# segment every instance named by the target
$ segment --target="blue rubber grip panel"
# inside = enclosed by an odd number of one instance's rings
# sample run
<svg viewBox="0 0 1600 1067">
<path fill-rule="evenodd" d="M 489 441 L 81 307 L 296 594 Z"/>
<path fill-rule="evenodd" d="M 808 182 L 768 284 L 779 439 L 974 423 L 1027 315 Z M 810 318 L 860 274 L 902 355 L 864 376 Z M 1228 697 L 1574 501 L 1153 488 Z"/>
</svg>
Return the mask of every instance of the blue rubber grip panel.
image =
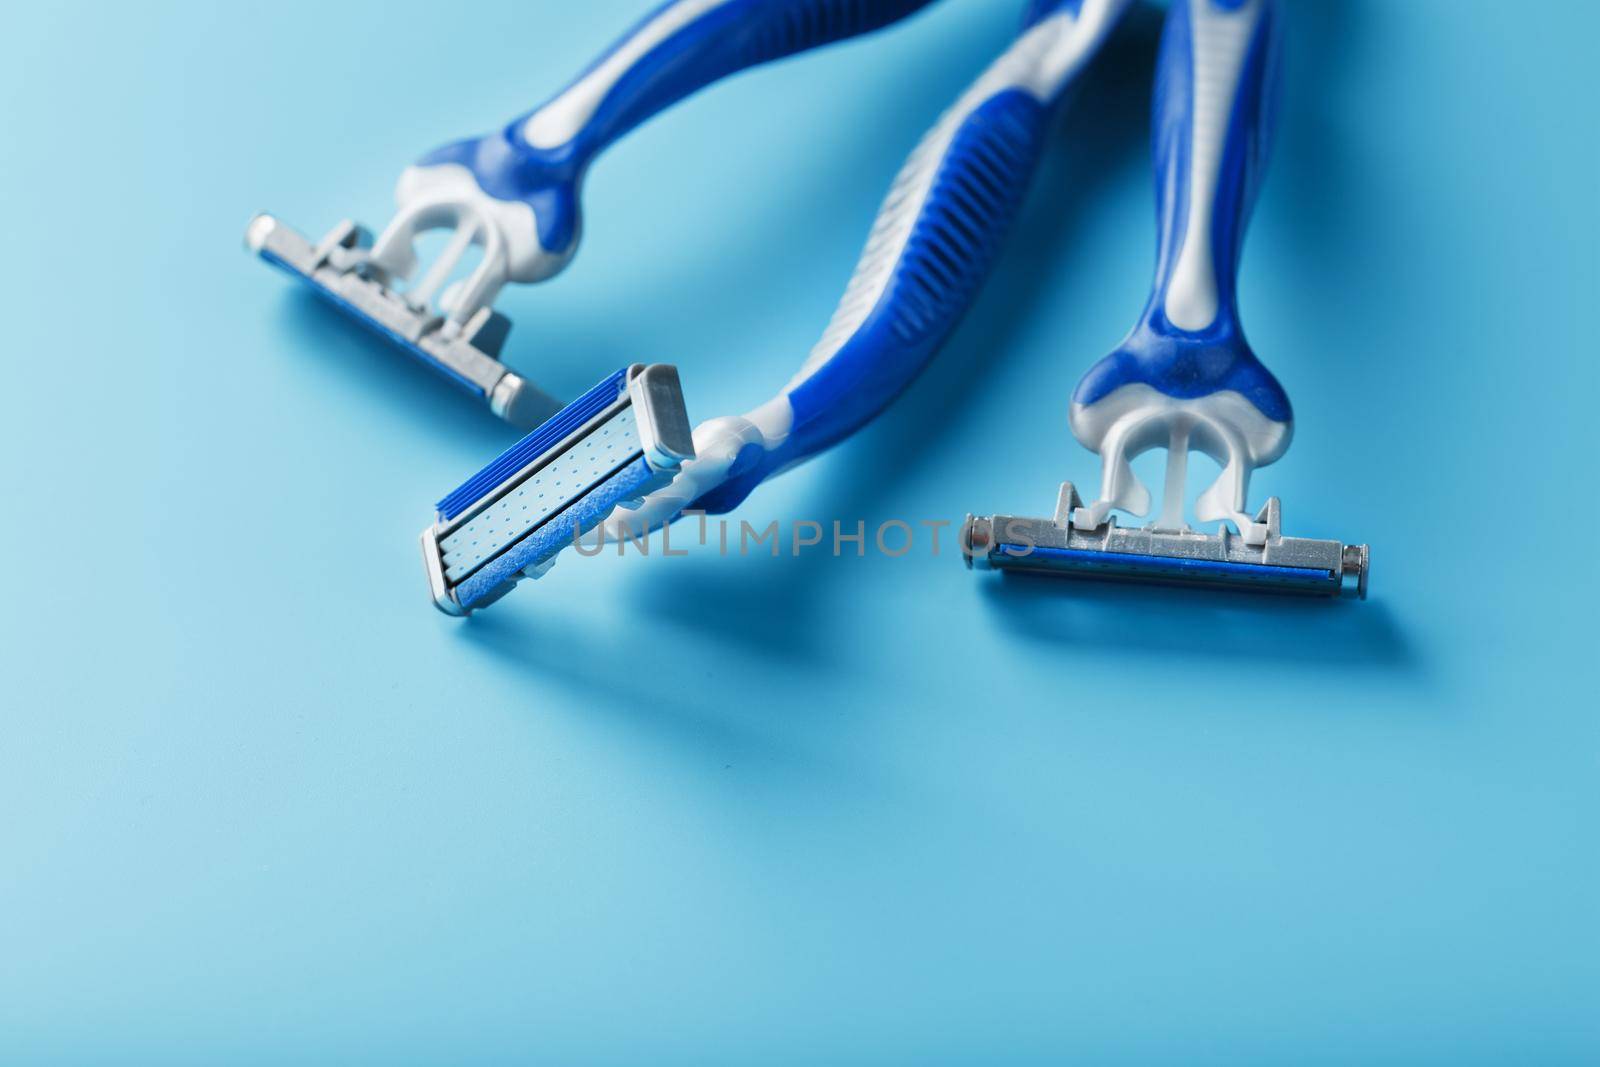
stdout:
<svg viewBox="0 0 1600 1067">
<path fill-rule="evenodd" d="M 882 298 L 859 329 L 830 360 L 789 394 L 795 417 L 790 436 L 779 449 L 754 458 L 749 468 L 695 504 L 717 514 L 735 507 L 762 479 L 847 437 L 883 410 L 909 385 L 956 328 L 986 279 L 1022 202 L 1039 157 L 1051 111 L 1024 90 L 1008 89 L 994 96 L 969 115 L 957 131 L 933 181 L 932 189 Z"/>
<path fill-rule="evenodd" d="M 641 496 L 659 486 L 671 476 L 653 471 L 642 456 L 637 456 L 602 482 L 576 498 L 574 503 L 466 578 L 454 590 L 458 603 L 469 610 L 497 599 L 522 570 L 553 558 L 573 542 L 574 529 L 587 532 L 603 521 L 620 502 Z"/>
<path fill-rule="evenodd" d="M 497 134 L 449 144 L 421 159 L 420 165 L 455 163 L 471 169 L 486 192 L 499 199 L 528 202 L 534 209 L 542 245 L 549 250 L 567 249 L 575 242 L 578 228 L 577 186 L 586 168 L 603 149 L 650 117 L 696 91 L 738 71 L 884 27 L 927 6 L 933 0 L 731 0 L 700 17 L 646 54 L 618 81 L 587 123 L 570 142 L 550 149 L 531 146 L 522 137 L 526 114 Z M 651 14 L 587 69 L 593 69 L 658 15 L 674 5 L 669 3 Z"/>
<path fill-rule="evenodd" d="M 1188 0 L 1175 0 L 1171 6 L 1161 42 L 1153 100 L 1153 138 L 1159 230 L 1157 269 L 1152 294 L 1137 326 L 1119 348 L 1091 369 L 1075 391 L 1074 402 L 1089 405 L 1124 385 L 1140 382 L 1174 398 L 1195 398 L 1230 389 L 1243 395 L 1266 416 L 1278 422 L 1291 422 L 1292 408 L 1283 387 L 1253 353 L 1244 337 L 1237 308 L 1237 277 L 1244 236 L 1269 153 L 1279 67 L 1281 14 L 1277 0 L 1265 0 L 1263 17 L 1248 48 L 1226 136 L 1213 215 L 1212 246 L 1219 310 L 1214 323 L 1200 331 L 1184 331 L 1167 320 L 1165 306 L 1189 217 L 1188 186 L 1194 118 L 1193 34 Z M 1237 3 L 1202 0 L 1230 10 Z"/>
<path fill-rule="evenodd" d="M 444 521 L 457 517 L 516 473 L 612 405 L 625 390 L 629 371 L 625 368 L 610 376 L 553 416 L 504 452 L 438 503 L 437 510 Z"/>
</svg>

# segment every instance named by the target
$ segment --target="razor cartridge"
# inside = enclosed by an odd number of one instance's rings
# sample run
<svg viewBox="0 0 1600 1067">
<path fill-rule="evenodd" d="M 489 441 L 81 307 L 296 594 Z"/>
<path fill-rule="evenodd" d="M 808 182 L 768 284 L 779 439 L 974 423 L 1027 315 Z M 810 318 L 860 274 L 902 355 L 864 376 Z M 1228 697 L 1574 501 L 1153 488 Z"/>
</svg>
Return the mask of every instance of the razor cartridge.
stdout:
<svg viewBox="0 0 1600 1067">
<path fill-rule="evenodd" d="M 544 282 L 562 272 L 576 253 L 582 228 L 580 193 L 584 175 L 600 152 L 647 119 L 703 87 L 749 67 L 878 29 L 918 11 L 932 0 L 671 0 L 654 11 L 548 103 L 493 133 L 446 144 L 404 170 L 396 187 L 397 212 L 377 237 L 346 221 L 316 245 L 269 215 L 260 215 L 248 226 L 247 245 L 264 259 L 302 279 L 346 312 L 487 402 L 493 413 L 524 429 L 540 424 L 561 405 L 504 367 L 499 358 L 510 324 L 492 305 L 506 285 Z M 442 251 L 425 265 L 417 241 L 432 231 L 449 231 Z"/>
<path fill-rule="evenodd" d="M 263 213 L 252 220 L 246 234 L 247 245 L 265 261 L 304 281 L 339 309 L 408 352 L 458 386 L 486 401 L 493 412 L 513 425 L 530 429 L 557 412 L 561 404 L 500 363 L 499 354 L 510 328 L 508 319 L 488 307 L 481 307 L 464 323 L 455 323 L 404 298 L 359 267 L 373 240 L 366 230 L 349 221 L 342 222 L 317 245 L 272 216 Z"/>
<path fill-rule="evenodd" d="M 1366 597 L 1369 560 L 1369 546 L 1281 536 L 1281 502 L 1271 497 L 1254 520 L 1267 534 L 1257 545 L 1224 527 L 1217 534 L 1118 527 L 1114 516 L 1098 528 L 1086 532 L 1075 525 L 1072 517 L 1083 505 L 1071 483 L 1062 484 L 1055 515 L 1050 519 L 1009 516 L 968 517 L 961 531 L 961 546 L 969 569 L 1022 571 L 1091 579 L 1227 588 L 1325 597 Z"/>
<path fill-rule="evenodd" d="M 607 378 L 501 455 L 437 504 L 437 521 L 422 533 L 423 556 L 433 601 L 443 612 L 460 617 L 500 599 L 525 577 L 538 578 L 552 566 L 561 550 L 604 521 L 619 504 L 636 501 L 667 483 L 695 452 L 677 370 L 669 365 L 634 365 Z"/>
</svg>

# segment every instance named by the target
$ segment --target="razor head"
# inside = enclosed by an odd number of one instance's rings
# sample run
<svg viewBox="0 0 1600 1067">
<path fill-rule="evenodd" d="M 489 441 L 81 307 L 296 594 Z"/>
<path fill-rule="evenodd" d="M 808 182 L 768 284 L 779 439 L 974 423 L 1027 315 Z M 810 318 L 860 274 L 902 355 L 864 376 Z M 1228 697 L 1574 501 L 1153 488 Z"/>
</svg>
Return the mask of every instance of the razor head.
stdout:
<svg viewBox="0 0 1600 1067">
<path fill-rule="evenodd" d="M 669 482 L 695 451 L 676 367 L 635 365 L 617 372 L 566 407 L 439 502 L 436 522 L 421 534 L 424 559 L 433 601 L 443 612 L 460 617 L 500 599 L 525 577 L 539 577 L 551 567 L 562 550 L 602 523 L 619 505 L 630 505 Z"/>
<path fill-rule="evenodd" d="M 371 233 L 351 221 L 343 221 L 316 244 L 271 215 L 261 214 L 252 219 L 246 233 L 246 246 L 262 259 L 301 280 L 356 321 L 382 335 L 457 386 L 485 401 L 496 415 L 521 428 L 537 427 L 559 409 L 560 403 L 507 368 L 498 358 L 510 328 L 509 320 L 485 305 L 462 324 L 410 302 L 383 283 L 381 273 L 366 269 L 366 252 L 372 245 Z"/>
<path fill-rule="evenodd" d="M 1054 518 L 1042 519 L 1010 516 L 968 517 L 962 529 L 961 544 L 968 567 L 1106 580 L 1237 589 L 1313 596 L 1366 598 L 1370 552 L 1368 546 L 1281 536 L 1281 502 L 1272 497 L 1255 520 L 1267 530 L 1264 542 L 1255 546 L 1224 526 L 1216 535 L 1187 530 L 1127 529 L 1117 526 L 1114 516 L 1090 532 L 1079 529 L 1072 520 L 1082 504 L 1071 482 L 1062 485 Z"/>
</svg>

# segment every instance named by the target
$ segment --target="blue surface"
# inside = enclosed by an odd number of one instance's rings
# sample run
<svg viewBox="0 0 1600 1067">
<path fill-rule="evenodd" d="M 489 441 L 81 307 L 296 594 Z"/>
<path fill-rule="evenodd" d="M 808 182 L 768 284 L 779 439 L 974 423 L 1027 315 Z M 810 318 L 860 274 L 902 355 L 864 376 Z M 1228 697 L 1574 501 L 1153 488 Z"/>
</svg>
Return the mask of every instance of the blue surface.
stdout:
<svg viewBox="0 0 1600 1067">
<path fill-rule="evenodd" d="M 574 559 L 465 625 L 429 608 L 415 542 L 437 493 L 512 443 L 517 433 L 240 250 L 242 227 L 261 208 L 315 234 L 345 215 L 381 222 L 397 170 L 428 146 L 502 121 L 547 95 L 641 6 L 478 2 L 475 21 L 418 4 L 279 4 L 244 18 L 221 5 L 33 5 L 12 12 L 0 87 L 13 152 L 0 173 L 8 214 L 2 488 L 19 509 L 3 535 L 14 590 L 0 642 L 0 1058 L 7 1063 L 578 1062 L 1576 1063 L 1599 1059 L 1600 727 L 1596 721 L 1593 425 L 1598 149 L 1592 130 L 1594 12 L 1485 3 L 1303 0 L 1290 12 L 1284 109 L 1239 288 L 1252 342 L 1298 402 L 1296 445 L 1253 489 L 1283 496 L 1288 532 L 1373 543 L 1373 601 L 1347 605 L 969 575 L 946 529 L 942 556 L 785 556 Z M 740 76 L 625 139 L 592 173 L 585 249 L 557 282 L 510 295 L 510 361 L 565 397 L 633 359 L 679 361 L 693 418 L 741 410 L 787 379 L 824 326 L 888 181 L 923 128 L 1016 28 L 1010 5 L 951 0 L 890 34 Z M 966 511 L 1049 514 L 1058 481 L 1096 472 L 1065 426 L 1071 386 L 1120 336 L 1150 281 L 1148 78 L 1160 16 L 1147 10 L 1112 45 L 1053 143 L 996 278 L 941 359 L 863 438 L 755 492 L 738 518 L 959 520 Z"/>
</svg>

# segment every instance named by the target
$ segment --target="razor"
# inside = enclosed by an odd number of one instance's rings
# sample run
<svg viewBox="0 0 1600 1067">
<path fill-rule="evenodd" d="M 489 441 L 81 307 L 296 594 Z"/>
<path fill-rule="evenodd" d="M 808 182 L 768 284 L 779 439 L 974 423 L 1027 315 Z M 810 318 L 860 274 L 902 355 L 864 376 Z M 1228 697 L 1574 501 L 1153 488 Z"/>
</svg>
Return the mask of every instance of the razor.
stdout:
<svg viewBox="0 0 1600 1067">
<path fill-rule="evenodd" d="M 932 0 L 672 0 L 643 20 L 551 101 L 496 133 L 447 144 L 403 171 L 396 192 L 398 211 L 380 235 L 345 220 L 316 243 L 269 214 L 257 215 L 248 225 L 245 244 L 261 258 L 303 281 L 343 311 L 486 403 L 495 414 L 520 428 L 536 427 L 562 406 L 501 362 L 511 322 L 492 306 L 507 283 L 540 283 L 560 273 L 575 255 L 581 231 L 580 187 L 589 166 L 602 150 L 654 115 L 694 92 L 738 71 L 882 28 L 923 8 Z M 424 269 L 415 246 L 422 233 L 450 230 L 444 249 Z"/>
<path fill-rule="evenodd" d="M 900 170 L 876 218 L 863 253 L 829 325 L 800 370 L 776 396 L 746 413 L 704 421 L 690 433 L 676 374 L 664 366 L 620 372 L 562 412 L 439 503 L 435 523 L 422 536 L 433 602 L 448 614 L 463 615 L 495 601 L 522 579 L 544 575 L 562 550 L 593 529 L 613 540 L 641 538 L 689 511 L 723 514 L 739 505 L 758 484 L 851 436 L 891 403 L 943 345 L 975 298 L 1018 211 L 1059 105 L 1129 6 L 1130 0 L 1034 0 L 1018 38 L 935 123 Z"/>
<path fill-rule="evenodd" d="M 1283 537 L 1276 498 L 1253 515 L 1246 511 L 1250 474 L 1282 457 L 1292 438 L 1292 409 L 1286 392 L 1247 344 L 1240 322 L 1236 290 L 1242 240 L 1268 155 L 1281 49 L 1280 0 L 1175 0 L 1166 18 L 1155 77 L 1153 133 L 1159 236 L 1155 285 L 1138 324 L 1117 349 L 1088 370 L 1071 399 L 1069 424 L 1079 442 L 1102 457 L 1100 493 L 1085 506 L 1070 484 L 1064 486 L 1051 519 L 969 518 L 963 534 L 968 560 L 975 567 L 1366 597 L 1369 547 Z M 1159 514 L 1142 530 L 1119 528 L 1113 511 L 1144 517 L 1152 509 L 1152 495 L 1133 472 L 1131 459 L 1157 448 L 1166 448 L 1165 481 Z M 1219 522 L 1217 534 L 1196 533 L 1185 523 L 1187 458 L 1192 448 L 1212 457 L 1223 469 L 1193 503 L 1199 523 Z"/>
</svg>

